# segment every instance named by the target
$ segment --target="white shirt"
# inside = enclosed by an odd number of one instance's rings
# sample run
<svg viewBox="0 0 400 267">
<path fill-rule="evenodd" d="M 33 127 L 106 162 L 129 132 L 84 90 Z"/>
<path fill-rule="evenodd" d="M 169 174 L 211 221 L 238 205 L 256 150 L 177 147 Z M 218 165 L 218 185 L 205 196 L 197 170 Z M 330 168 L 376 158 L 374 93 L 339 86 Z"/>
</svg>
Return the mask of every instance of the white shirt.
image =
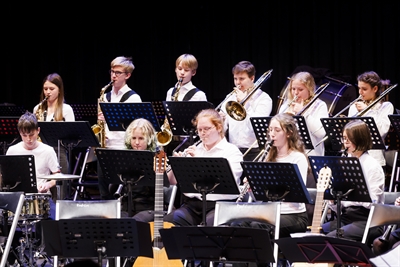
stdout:
<svg viewBox="0 0 400 267">
<path fill-rule="evenodd" d="M 65 121 L 75 121 L 75 119 L 74 112 L 72 108 L 69 104 L 63 103 L 62 111 L 63 113 L 63 117 Z M 46 116 L 46 120 L 44 121 L 52 121 L 54 118 L 54 113 L 48 113 L 47 111 Z M 35 114 L 39 106 L 39 104 L 38 104 L 34 107 L 33 112 Z"/>
<path fill-rule="evenodd" d="M 391 124 L 388 115 L 393 114 L 394 110 L 393 104 L 390 102 L 384 102 L 380 103 L 377 103 L 364 114 L 363 117 L 373 117 L 376 124 L 379 132 L 379 133 L 384 141 L 389 130 Z M 379 162 L 381 166 L 385 166 L 386 164 L 384 154 L 384 150 L 374 149 L 368 151 L 371 156 L 375 158 Z M 349 108 L 348 117 L 354 117 L 358 112 L 354 104 Z"/>
<path fill-rule="evenodd" d="M 228 161 L 235 179 L 238 185 L 240 184 L 240 178 L 243 171 L 242 167 L 240 163 L 243 159 L 242 153 L 240 151 L 236 146 L 230 143 L 224 138 L 210 150 L 206 150 L 203 143 L 197 146 L 196 151 L 196 157 L 217 157 L 226 158 Z M 206 195 L 207 201 L 214 201 L 221 200 L 234 199 L 238 198 L 239 194 L 235 195 L 231 195 L 215 194 L 211 193 Z M 201 200 L 201 194 L 193 193 L 185 193 L 186 196 L 191 198 L 195 197 Z"/>
<path fill-rule="evenodd" d="M 184 85 L 182 85 L 179 91 L 178 97 L 178 101 L 182 101 L 185 95 L 191 90 L 197 88 L 193 85 L 192 80 Z M 190 100 L 191 101 L 207 101 L 207 99 L 206 94 L 202 91 L 200 90 L 195 93 Z M 172 93 L 175 87 L 171 87 L 167 92 L 166 99 L 166 101 L 172 101 Z"/>
<path fill-rule="evenodd" d="M 305 184 L 306 186 L 308 167 L 308 160 L 306 156 L 302 153 L 297 151 L 291 151 L 291 153 L 285 157 L 281 158 L 277 158 L 277 162 L 288 162 L 293 164 L 297 164 L 302 179 L 305 187 Z M 305 204 L 303 203 L 281 202 L 281 214 L 289 214 L 305 212 L 306 211 Z"/>
<path fill-rule="evenodd" d="M 311 141 L 314 147 L 315 148 L 306 154 L 313 156 L 325 156 L 324 142 L 320 141 L 326 136 L 326 132 L 324 128 L 320 119 L 323 118 L 329 118 L 328 108 L 325 102 L 317 98 L 312 105 L 306 110 L 302 116 L 304 117 L 307 126 Z M 288 100 L 286 100 L 281 106 L 278 113 L 282 113 L 287 110 Z"/>
<path fill-rule="evenodd" d="M 235 145 L 239 148 L 243 148 L 258 147 L 257 142 L 255 145 L 256 137 L 250 118 L 253 117 L 268 117 L 271 113 L 273 104 L 271 99 L 269 95 L 260 89 L 257 89 L 248 99 L 245 103 L 244 107 L 247 114 L 245 119 L 241 121 L 237 121 L 229 116 L 226 111 L 226 103 L 229 101 L 233 101 L 237 102 L 236 94 L 233 94 L 227 98 L 224 102 L 221 107 L 222 112 L 226 113 L 225 126 L 229 131 L 229 142 Z"/>
<path fill-rule="evenodd" d="M 9 147 L 6 154 L 9 155 L 34 155 L 35 167 L 36 178 L 37 188 L 40 185 L 45 183 L 48 179 L 41 179 L 37 177 L 42 177 L 59 171 L 59 166 L 56 154 L 53 148 L 41 142 L 38 142 L 38 147 L 32 150 L 28 150 L 23 147 L 23 141 Z"/>
<path fill-rule="evenodd" d="M 385 176 L 382 168 L 376 159 L 369 155 L 369 152 L 365 152 L 359 159 L 363 174 L 368 188 L 369 194 L 373 203 L 383 204 L 384 204 L 384 190 Z M 362 202 L 342 201 L 342 206 L 346 207 L 353 206 L 363 206 L 368 209 L 370 209 L 372 203 L 368 202 Z M 351 156 L 351 154 L 348 155 Z"/>
<path fill-rule="evenodd" d="M 115 149 L 125 149 L 124 141 L 125 131 L 110 131 L 106 123 L 105 125 L 106 141 L 106 148 Z M 106 102 L 113 103 L 118 103 L 121 99 L 124 94 L 130 90 L 132 90 L 127 86 L 129 85 L 125 85 L 117 92 L 119 93 L 115 93 L 114 86 L 111 92 L 111 101 L 108 101 L 106 97 L 104 97 L 104 101 Z M 133 94 L 123 103 L 142 102 L 142 101 L 138 94 Z"/>
</svg>

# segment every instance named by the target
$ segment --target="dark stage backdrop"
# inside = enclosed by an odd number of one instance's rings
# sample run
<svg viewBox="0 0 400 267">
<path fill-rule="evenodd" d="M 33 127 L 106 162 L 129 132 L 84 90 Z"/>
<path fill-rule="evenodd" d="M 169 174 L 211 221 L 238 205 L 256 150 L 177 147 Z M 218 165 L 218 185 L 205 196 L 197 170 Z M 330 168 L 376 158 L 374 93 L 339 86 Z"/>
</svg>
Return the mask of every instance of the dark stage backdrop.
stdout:
<svg viewBox="0 0 400 267">
<path fill-rule="evenodd" d="M 101 88 L 111 81 L 108 72 L 111 60 L 118 56 L 131 56 L 136 67 L 128 83 L 130 87 L 139 93 L 143 101 L 165 100 L 167 89 L 177 83 L 174 71 L 176 58 L 183 53 L 192 53 L 197 57 L 199 64 L 198 73 L 192 78 L 195 85 L 206 92 L 210 102 L 218 105 L 233 88 L 232 67 L 241 60 L 250 60 L 257 68 L 256 79 L 268 70 L 273 69 L 272 77 L 261 87 L 273 98 L 275 105 L 288 76 L 299 66 L 308 66 L 355 85 L 357 75 L 365 71 L 373 70 L 393 84 L 400 82 L 400 36 L 399 1 L 263 1 L 257 4 L 253 1 L 230 2 L 228 6 L 203 1 L 181 2 L 173 4 L 150 2 L 127 2 L 119 1 L 81 6 L 61 1 L 48 5 L 33 3 L 23 4 L 19 2 L 4 4 L 2 24 L 2 88 L 0 103 L 13 103 L 31 110 L 38 103 L 43 78 L 49 73 L 58 72 L 64 80 L 67 103 L 97 103 Z M 400 87 L 390 93 L 390 100 L 399 108 Z"/>
</svg>

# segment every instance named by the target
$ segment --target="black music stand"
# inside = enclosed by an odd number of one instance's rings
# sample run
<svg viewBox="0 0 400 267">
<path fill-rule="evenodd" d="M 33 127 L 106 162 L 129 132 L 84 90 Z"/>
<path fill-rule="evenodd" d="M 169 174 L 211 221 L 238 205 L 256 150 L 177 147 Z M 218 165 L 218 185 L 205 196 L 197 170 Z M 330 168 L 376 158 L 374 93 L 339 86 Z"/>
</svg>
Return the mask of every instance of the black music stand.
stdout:
<svg viewBox="0 0 400 267">
<path fill-rule="evenodd" d="M 268 141 L 268 136 L 267 134 L 270 121 L 272 119 L 272 115 L 268 117 L 251 117 L 250 120 L 255 134 L 258 142 L 259 148 L 263 149 Z M 296 121 L 298 128 L 300 136 L 305 146 L 305 149 L 310 150 L 315 149 L 311 141 L 311 140 L 306 122 L 303 116 L 292 116 Z"/>
<path fill-rule="evenodd" d="M 102 102 L 100 105 L 106 121 L 108 127 L 110 131 L 125 131 L 129 125 L 132 121 L 138 118 L 144 118 L 151 122 L 156 131 L 160 130 L 158 119 L 154 110 L 151 102 L 145 102 L 123 103 L 109 103 Z"/>
<path fill-rule="evenodd" d="M 0 155 L 0 175 L 1 185 L 0 191 L 9 192 L 19 192 L 21 191 L 25 193 L 38 193 L 36 181 L 35 162 L 33 155 Z"/>
<path fill-rule="evenodd" d="M 339 211 L 343 200 L 349 201 L 368 202 L 372 202 L 359 160 L 355 157 L 325 156 L 309 156 L 309 160 L 314 177 L 317 182 L 318 178 L 318 171 L 326 166 L 330 168 L 332 173 L 332 185 L 324 191 L 324 199 L 333 200 L 337 200 L 337 210 Z M 337 237 L 341 238 L 343 235 L 343 229 L 341 229 L 341 219 L 340 212 L 337 212 Z"/>
<path fill-rule="evenodd" d="M 390 114 L 392 115 L 388 115 L 389 119 L 390 120 L 393 132 L 392 135 L 394 136 L 390 136 L 391 134 L 390 130 L 388 134 L 387 136 L 387 139 L 389 139 L 389 144 L 385 144 L 389 146 L 388 150 L 392 149 L 395 150 L 399 150 L 400 144 L 400 114 Z"/>
<path fill-rule="evenodd" d="M 163 102 L 161 101 L 153 101 L 151 102 L 157 118 L 158 120 L 159 125 L 163 125 L 165 120 L 166 116 L 164 109 Z"/>
<path fill-rule="evenodd" d="M 330 148 L 334 151 L 339 151 L 342 149 L 343 145 L 341 141 L 342 133 L 343 129 L 346 124 L 352 120 L 358 119 L 364 121 L 367 125 L 370 131 L 372 140 L 372 149 L 386 149 L 384 142 L 381 136 L 374 120 L 372 117 L 337 117 L 335 118 L 322 118 L 320 119 L 325 130 L 331 142 L 332 148 Z"/>
<path fill-rule="evenodd" d="M 0 116 L 0 144 L 2 147 L 3 154 L 6 154 L 7 149 L 9 145 L 14 143 L 15 142 L 20 139 L 20 137 L 19 132 L 17 127 L 19 119 L 19 116 Z"/>
<path fill-rule="evenodd" d="M 220 227 L 216 226 L 194 227 L 175 227 L 159 230 L 162 238 L 167 255 L 169 259 L 176 259 L 195 260 L 219 262 L 225 263 L 230 262 L 253 262 L 262 263 L 275 262 L 272 251 L 272 248 L 268 231 L 261 229 L 237 227 Z"/>
<path fill-rule="evenodd" d="M 201 110 L 213 108 L 215 106 L 211 103 L 206 101 L 163 101 L 164 110 L 171 128 L 173 135 L 193 135 L 195 130 L 193 127 L 192 121 Z"/>
<path fill-rule="evenodd" d="M 96 123 L 97 122 L 98 108 L 96 103 L 90 103 L 88 104 L 70 104 L 74 112 L 75 117 L 75 121 L 88 121 L 92 125 Z"/>
<path fill-rule="evenodd" d="M 48 256 L 60 256 L 64 258 L 90 258 L 97 257 L 99 266 L 102 266 L 102 259 L 106 258 L 121 257 L 129 257 L 136 256 L 153 257 L 150 229 L 150 224 L 137 221 L 131 218 L 120 218 L 118 219 L 64 219 L 56 221 L 50 220 L 45 220 L 41 221 L 42 227 L 42 239 L 45 246 L 44 250 Z"/>
<path fill-rule="evenodd" d="M 324 236 L 305 236 L 297 238 L 290 237 L 274 240 L 279 246 L 286 258 L 291 262 L 325 263 L 329 263 L 344 264 L 340 266 L 345 266 L 349 265 L 354 266 L 370 266 L 369 257 L 370 259 L 373 255 L 370 247 L 363 243 L 350 240 Z"/>
<path fill-rule="evenodd" d="M 154 156 L 154 153 L 150 151 L 125 150 L 97 148 L 96 153 L 99 164 L 104 174 L 103 179 L 107 180 L 107 184 L 122 184 L 127 188 L 128 200 L 128 212 L 130 217 L 133 217 L 132 210 L 132 186 L 139 184 L 142 186 L 155 186 Z M 164 176 L 164 184 L 168 184 L 167 176 Z"/>
<path fill-rule="evenodd" d="M 26 110 L 25 108 L 21 106 L 11 105 L 0 105 L 0 112 L 1 116 L 10 117 L 18 117 L 18 118 L 26 112 Z"/>
<path fill-rule="evenodd" d="M 203 220 L 202 225 L 206 225 L 206 210 L 207 206 L 206 199 L 206 195 L 211 193 L 214 194 L 229 194 L 238 196 L 240 192 L 239 187 L 233 174 L 228 161 L 226 158 L 196 157 L 169 157 L 169 162 L 176 178 L 180 189 L 183 193 L 200 193 L 202 197 L 203 207 Z"/>
<path fill-rule="evenodd" d="M 247 177 L 251 189 L 254 196 L 257 201 L 262 201 L 266 202 L 273 201 L 296 202 L 308 204 L 312 204 L 313 202 L 304 183 L 298 168 L 297 164 L 278 162 L 241 162 L 245 176 Z"/>
<path fill-rule="evenodd" d="M 41 130 L 39 135 L 42 141 L 47 144 L 53 147 L 58 147 L 59 142 L 64 147 L 67 149 L 69 158 L 68 173 L 71 174 L 72 170 L 71 166 L 72 158 L 72 149 L 76 147 L 99 147 L 100 145 L 98 140 L 91 128 L 91 126 L 88 121 L 79 121 L 57 122 L 44 122 L 40 121 L 38 123 Z"/>
</svg>

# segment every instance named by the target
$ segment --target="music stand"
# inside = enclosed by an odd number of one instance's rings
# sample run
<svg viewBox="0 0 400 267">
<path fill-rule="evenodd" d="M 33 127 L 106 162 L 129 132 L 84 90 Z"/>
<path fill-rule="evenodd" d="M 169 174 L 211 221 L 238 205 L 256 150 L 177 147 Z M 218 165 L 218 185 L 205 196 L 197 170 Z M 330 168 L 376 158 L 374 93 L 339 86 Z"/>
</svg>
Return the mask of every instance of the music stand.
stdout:
<svg viewBox="0 0 400 267">
<path fill-rule="evenodd" d="M 88 121 L 79 121 L 57 122 L 45 122 L 39 121 L 38 124 L 41 130 L 39 135 L 42 141 L 50 146 L 54 147 L 58 147 L 59 142 L 64 147 L 67 149 L 69 158 L 68 173 L 71 175 L 72 149 L 76 147 L 99 147 L 100 145 L 98 140 L 91 128 L 91 126 Z"/>
<path fill-rule="evenodd" d="M 132 121 L 138 118 L 144 118 L 151 122 L 156 131 L 160 130 L 158 119 L 154 110 L 151 102 L 145 102 L 123 103 L 109 103 L 102 102 L 100 105 L 106 121 L 108 127 L 110 131 L 125 131 L 129 125 Z"/>
<path fill-rule="evenodd" d="M 340 211 L 341 203 L 344 200 L 349 201 L 368 202 L 372 202 L 369 192 L 359 160 L 355 157 L 324 156 L 309 156 L 309 160 L 314 177 L 317 182 L 318 178 L 318 171 L 326 166 L 330 168 L 332 173 L 332 185 L 324 191 L 324 199 L 333 200 L 337 200 L 337 210 Z M 337 236 L 342 238 L 341 219 L 341 213 L 337 212 Z"/>
<path fill-rule="evenodd" d="M 164 109 L 163 102 L 161 101 L 153 101 L 151 102 L 157 118 L 158 120 L 159 125 L 163 125 L 165 120 L 166 116 Z"/>
<path fill-rule="evenodd" d="M 370 247 L 363 243 L 350 240 L 324 236 L 305 236 L 303 237 L 295 238 L 291 237 L 281 238 L 273 241 L 279 245 L 279 246 L 286 258 L 291 262 L 325 263 L 329 263 L 344 264 L 340 266 L 345 266 L 349 265 L 354 266 L 371 266 L 369 260 L 373 255 Z"/>
<path fill-rule="evenodd" d="M 26 111 L 26 109 L 25 108 L 21 106 L 9 105 L 0 105 L 0 113 L 2 116 L 9 117 L 19 117 L 25 113 Z"/>
<path fill-rule="evenodd" d="M 367 125 L 370 131 L 372 140 L 372 149 L 385 149 L 385 145 L 374 120 L 372 117 L 335 117 L 337 118 L 331 117 L 333 118 L 322 118 L 320 119 L 325 130 L 331 142 L 332 146 L 332 150 L 336 151 L 340 151 L 342 148 L 342 141 L 341 143 L 342 132 L 345 125 L 352 120 L 358 119 L 364 121 Z"/>
<path fill-rule="evenodd" d="M 214 106 L 212 103 L 205 101 L 163 101 L 164 110 L 171 128 L 173 135 L 193 135 L 194 131 L 192 121 L 200 110 L 214 108 Z"/>
<path fill-rule="evenodd" d="M 267 134 L 270 121 L 273 118 L 270 116 L 268 117 L 251 117 L 250 120 L 255 134 L 258 142 L 259 148 L 263 149 L 268 141 L 268 136 Z M 315 148 L 314 147 L 311 140 L 306 122 L 303 116 L 293 116 L 297 124 L 299 133 L 302 140 L 305 146 L 305 149 L 311 150 Z"/>
<path fill-rule="evenodd" d="M 272 247 L 268 231 L 261 229 L 237 227 L 220 227 L 216 226 L 194 227 L 176 227 L 159 229 L 168 258 L 171 259 L 177 259 L 210 261 L 226 263 L 229 262 L 253 262 L 262 263 L 275 262 L 272 252 Z"/>
<path fill-rule="evenodd" d="M 266 202 L 273 201 L 296 202 L 308 204 L 312 204 L 313 202 L 304 183 L 298 168 L 297 164 L 278 162 L 241 162 L 245 176 L 246 176 L 255 199 L 258 201 L 262 201 Z"/>
<path fill-rule="evenodd" d="M 202 197 L 203 209 L 203 220 L 202 224 L 206 226 L 206 214 L 207 204 L 206 195 L 211 193 L 214 194 L 229 194 L 238 196 L 240 191 L 238 185 L 230 167 L 228 160 L 225 158 L 197 157 L 169 157 L 169 161 L 180 188 L 183 193 L 200 193 Z"/>
<path fill-rule="evenodd" d="M 155 186 L 154 156 L 154 153 L 150 151 L 128 150 L 97 148 L 96 151 L 97 159 L 104 174 L 103 179 L 107 179 L 106 184 L 123 184 L 127 186 L 128 198 L 128 212 L 130 217 L 133 217 L 132 210 L 132 186 L 138 184 L 142 186 Z M 168 181 L 164 175 L 164 184 L 168 184 Z"/>
<path fill-rule="evenodd" d="M 88 121 L 92 125 L 96 123 L 97 121 L 98 108 L 96 103 L 90 103 L 88 104 L 70 104 L 74 112 L 75 117 L 75 121 Z"/>
<path fill-rule="evenodd" d="M 131 218 L 120 218 L 118 219 L 64 219 L 56 221 L 50 220 L 45 220 L 41 221 L 42 227 L 42 239 L 45 246 L 44 250 L 48 256 L 60 256 L 66 258 L 88 258 L 97 257 L 99 266 L 102 266 L 102 260 L 105 258 L 138 256 L 153 257 L 150 230 L 150 224 L 137 221 Z"/>
<path fill-rule="evenodd" d="M 400 146 L 400 114 L 391 114 L 389 115 L 388 116 L 392 127 L 394 131 L 394 136 L 391 137 L 393 138 L 386 138 L 394 141 L 392 142 L 389 141 L 389 150 L 392 149 L 398 150 Z M 388 137 L 389 137 L 391 133 L 390 130 L 387 136 Z"/>
<path fill-rule="evenodd" d="M 19 132 L 17 127 L 19 119 L 19 117 L 17 116 L 0 116 L 0 143 L 2 146 L 2 150 L 5 155 L 7 148 L 9 144 L 9 142 L 12 143 L 16 141 L 16 140 L 20 138 Z"/>
<path fill-rule="evenodd" d="M 19 192 L 21 191 L 25 193 L 38 193 L 36 181 L 35 162 L 33 155 L 0 155 L 0 174 L 1 186 L 0 191 L 9 192 Z"/>
</svg>

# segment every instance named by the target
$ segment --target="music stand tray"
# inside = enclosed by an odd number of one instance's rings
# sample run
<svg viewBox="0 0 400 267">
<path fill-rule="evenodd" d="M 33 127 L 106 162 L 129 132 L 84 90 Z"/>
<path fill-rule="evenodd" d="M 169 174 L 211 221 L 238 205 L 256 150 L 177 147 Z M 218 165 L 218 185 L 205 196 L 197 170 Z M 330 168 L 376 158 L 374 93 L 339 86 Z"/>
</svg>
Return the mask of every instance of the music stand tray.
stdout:
<svg viewBox="0 0 400 267">
<path fill-rule="evenodd" d="M 372 266 L 369 260 L 373 255 L 371 248 L 367 245 L 360 242 L 332 237 L 320 236 L 306 236 L 299 238 L 294 238 L 290 237 L 274 240 L 279 246 L 286 258 L 291 262 L 325 263 L 334 263 L 346 265 L 349 264 L 353 266 Z"/>
<path fill-rule="evenodd" d="M 96 123 L 97 121 L 98 108 L 96 103 L 90 103 L 88 104 L 70 104 L 74 112 L 75 117 L 75 121 L 88 121 L 92 125 Z"/>
<path fill-rule="evenodd" d="M 314 203 L 313 202 L 304 183 L 298 168 L 297 164 L 278 162 L 241 162 L 245 174 L 252 190 L 253 195 L 257 201 L 262 201 L 266 202 L 271 201 L 296 202 L 310 204 Z"/>
<path fill-rule="evenodd" d="M 26 110 L 25 108 L 21 106 L 9 105 L 3 105 L 5 106 L 0 106 L 0 113 L 2 116 L 11 117 L 18 117 L 18 118 L 26 112 Z"/>
<path fill-rule="evenodd" d="M 150 151 L 147 151 L 116 149 L 95 148 L 97 159 L 104 174 L 104 178 L 107 179 L 107 183 L 119 184 L 124 182 L 124 180 L 131 180 L 133 184 L 137 184 L 151 186 L 155 186 L 155 175 L 153 163 L 154 163 L 154 153 Z"/>
<path fill-rule="evenodd" d="M 164 243 L 165 250 L 169 259 L 175 259 L 196 260 L 220 262 L 255 262 L 260 263 L 275 262 L 272 251 L 272 247 L 268 231 L 261 229 L 237 227 L 220 227 L 216 226 L 194 227 L 175 227 L 159 230 Z"/>
<path fill-rule="evenodd" d="M 19 132 L 17 127 L 19 119 L 19 117 L 13 116 L 7 116 L 9 117 L 4 116 L 0 116 L 0 140 L 13 140 L 14 138 L 19 136 Z"/>
<path fill-rule="evenodd" d="M 163 125 L 166 117 L 166 115 L 164 110 L 163 101 L 153 101 L 151 102 L 157 118 L 159 125 Z"/>
<path fill-rule="evenodd" d="M 131 218 L 120 218 L 118 219 L 64 219 L 56 221 L 52 220 L 45 220 L 41 221 L 42 227 L 42 241 L 45 246 L 44 250 L 48 256 L 60 256 L 66 258 L 83 258 L 102 257 L 106 258 L 115 257 L 129 257 L 136 256 L 153 257 L 151 240 L 150 225 L 147 223 L 137 221 Z"/>
<path fill-rule="evenodd" d="M 2 177 L 1 182 L 1 186 L 0 191 L 17 192 L 21 191 L 25 193 L 38 193 L 36 181 L 35 162 L 33 155 L 0 155 L 0 173 Z"/>
<path fill-rule="evenodd" d="M 145 102 L 123 103 L 109 103 L 101 102 L 100 106 L 105 118 L 108 127 L 110 131 L 125 131 L 129 125 L 132 121 L 138 118 L 144 118 L 151 122 L 156 131 L 160 131 L 160 128 L 157 117 L 151 102 Z"/>
<path fill-rule="evenodd" d="M 202 198 L 203 210 L 203 219 L 202 224 L 206 226 L 207 194 L 213 193 L 214 194 L 225 194 L 238 196 L 240 192 L 238 184 L 233 174 L 228 161 L 226 158 L 198 157 L 169 157 L 169 161 L 181 192 L 186 193 L 200 193 Z"/>
<path fill-rule="evenodd" d="M 236 196 L 239 194 L 239 187 L 233 174 L 228 161 L 226 158 L 200 157 L 169 157 L 169 161 L 175 176 L 178 181 L 178 184 L 182 192 L 187 193 L 203 193 L 207 194 L 209 193 L 218 194 L 232 194 Z"/>
<path fill-rule="evenodd" d="M 258 142 L 259 148 L 263 149 L 268 141 L 268 129 L 271 118 L 272 120 L 272 115 L 268 117 L 251 117 L 250 120 L 251 123 Z M 311 140 L 306 122 L 303 116 L 293 116 L 297 124 L 300 136 L 305 146 L 305 149 L 310 150 L 315 149 L 311 141 Z"/>
<path fill-rule="evenodd" d="M 364 121 L 367 125 L 370 131 L 372 140 L 372 149 L 385 149 L 385 145 L 383 140 L 380 134 L 374 119 L 371 117 L 338 117 L 334 118 L 322 118 L 320 119 L 325 130 L 331 142 L 332 146 L 332 150 L 336 151 L 340 151 L 342 149 L 343 145 L 341 141 L 342 133 L 343 129 L 346 124 L 352 120 L 358 119 Z"/>
<path fill-rule="evenodd" d="M 355 157 L 324 156 L 309 156 L 309 160 L 313 174 L 316 181 L 318 180 L 318 171 L 326 166 L 330 168 L 332 173 L 332 183 L 330 187 L 325 190 L 324 199 L 336 200 L 335 194 L 338 192 L 343 192 L 345 200 L 349 201 L 368 202 L 372 202 L 372 201 L 368 192 L 369 191 L 363 173 L 359 160 Z M 346 196 L 345 194 L 350 191 Z"/>
<path fill-rule="evenodd" d="M 173 135 L 188 135 L 196 129 L 193 129 L 192 121 L 200 110 L 214 108 L 214 105 L 212 103 L 205 101 L 163 101 L 164 111 L 167 117 Z"/>
</svg>

